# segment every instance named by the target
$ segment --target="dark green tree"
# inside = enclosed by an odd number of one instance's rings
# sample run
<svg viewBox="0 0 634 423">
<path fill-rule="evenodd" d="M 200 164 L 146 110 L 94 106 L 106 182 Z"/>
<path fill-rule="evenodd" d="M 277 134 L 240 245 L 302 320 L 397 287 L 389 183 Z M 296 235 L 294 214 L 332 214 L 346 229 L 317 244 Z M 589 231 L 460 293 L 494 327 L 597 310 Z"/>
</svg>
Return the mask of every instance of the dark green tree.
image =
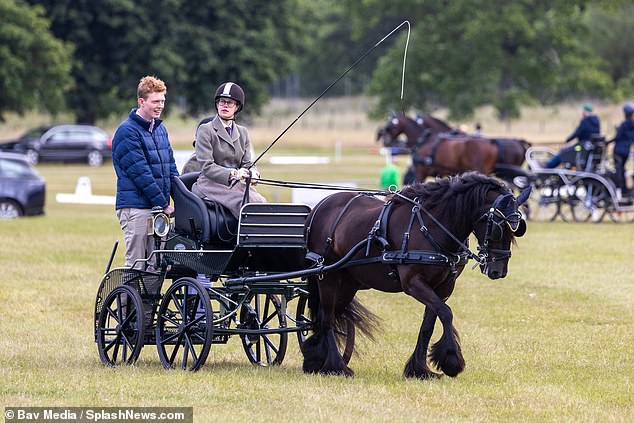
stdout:
<svg viewBox="0 0 634 423">
<path fill-rule="evenodd" d="M 70 86 L 71 80 L 69 76 L 71 59 L 71 48 L 53 37 L 49 30 L 50 23 L 44 16 L 44 10 L 40 7 L 32 7 L 20 0 L 0 0 L 0 120 L 3 120 L 3 114 L 10 111 L 19 113 L 33 109 L 47 110 L 54 113 L 64 107 L 64 92 Z"/>
<path fill-rule="evenodd" d="M 381 97 L 377 113 L 383 113 L 390 108 L 421 108 L 448 107 L 453 118 L 469 117 L 477 106 L 493 104 L 502 119 L 518 117 L 521 104 L 547 104 L 576 96 L 607 96 L 613 86 L 608 76 L 600 68 L 600 61 L 584 42 L 589 32 L 582 19 L 587 1 L 562 0 L 546 1 L 523 0 L 519 1 L 466 0 L 460 1 L 400 0 L 391 9 L 414 11 L 410 19 L 413 24 L 406 74 L 406 95 L 402 104 L 399 98 L 403 37 L 381 61 L 374 74 L 371 91 Z M 368 16 L 370 10 L 381 7 L 383 3 L 377 0 L 367 0 L 353 7 L 360 16 Z M 358 20 L 361 25 L 368 19 Z"/>
<path fill-rule="evenodd" d="M 243 85 L 247 93 L 247 110 L 258 110 L 266 97 L 266 86 L 289 69 L 296 42 L 295 32 L 300 27 L 295 18 L 295 0 L 268 1 L 170 0 L 29 0 L 45 7 L 53 23 L 53 32 L 59 38 L 76 45 L 72 73 L 75 85 L 69 96 L 69 103 L 79 122 L 93 122 L 98 118 L 118 113 L 135 104 L 135 88 L 140 77 L 150 74 L 163 78 L 168 86 L 168 99 L 182 106 L 182 110 L 189 114 L 196 114 L 212 108 L 213 89 L 224 80 L 232 80 Z"/>
<path fill-rule="evenodd" d="M 609 7 L 603 7 L 596 5 L 589 7 L 585 22 L 589 29 L 587 42 L 596 56 L 602 59 L 601 69 L 607 73 L 616 87 L 615 97 L 620 100 L 634 95 L 634 54 L 632 50 L 632 39 L 634 39 L 634 25 L 632 25 L 632 16 L 634 16 L 634 5 L 628 2 L 620 4 L 614 4 Z"/>
</svg>

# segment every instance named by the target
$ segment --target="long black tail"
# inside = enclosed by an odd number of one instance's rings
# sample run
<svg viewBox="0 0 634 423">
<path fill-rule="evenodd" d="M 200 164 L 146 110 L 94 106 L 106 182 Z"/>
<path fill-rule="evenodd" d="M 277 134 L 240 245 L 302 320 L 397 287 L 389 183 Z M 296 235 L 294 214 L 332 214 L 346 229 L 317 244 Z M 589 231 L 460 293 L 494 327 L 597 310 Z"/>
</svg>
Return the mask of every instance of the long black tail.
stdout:
<svg viewBox="0 0 634 423">
<path fill-rule="evenodd" d="M 337 338 L 343 338 L 346 334 L 348 322 L 352 322 L 357 330 L 370 339 L 374 341 L 374 333 L 381 327 L 381 319 L 371 311 L 354 298 L 342 311 L 336 314 L 334 323 L 335 327 L 333 328 Z M 317 317 L 320 304 L 318 280 L 317 276 L 309 276 L 307 286 L 309 294 L 308 306 L 313 320 L 313 331 L 318 332 L 320 323 Z"/>
</svg>

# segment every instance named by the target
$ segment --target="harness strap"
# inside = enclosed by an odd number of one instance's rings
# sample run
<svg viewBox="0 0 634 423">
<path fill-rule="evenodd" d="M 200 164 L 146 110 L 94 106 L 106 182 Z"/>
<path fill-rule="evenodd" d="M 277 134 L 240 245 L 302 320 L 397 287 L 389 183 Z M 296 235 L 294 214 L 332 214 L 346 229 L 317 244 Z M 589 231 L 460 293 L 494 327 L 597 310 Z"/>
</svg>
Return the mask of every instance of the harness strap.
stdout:
<svg viewBox="0 0 634 423">
<path fill-rule="evenodd" d="M 362 196 L 366 194 L 362 193 L 358 194 L 349 200 L 343 208 L 335 220 L 332 227 L 329 235 L 326 240 L 326 250 L 324 256 L 330 247 L 331 248 L 332 244 L 334 240 L 334 235 L 336 228 L 340 222 L 346 212 L 354 201 Z"/>
<path fill-rule="evenodd" d="M 370 255 L 370 249 L 372 242 L 377 242 L 383 251 L 388 250 L 390 247 L 389 243 L 386 238 L 387 234 L 387 226 L 389 217 L 393 204 L 392 202 L 388 200 L 384 204 L 374 225 L 368 234 L 366 250 L 366 256 Z"/>
<path fill-rule="evenodd" d="M 385 251 L 379 256 L 353 260 L 340 267 L 343 268 L 352 267 L 376 263 L 380 263 L 396 267 L 396 265 L 407 264 L 438 265 L 445 265 L 453 267 L 467 264 L 469 257 L 464 253 L 451 257 L 434 251 L 420 250 L 413 250 L 404 253 L 397 251 Z"/>
<path fill-rule="evenodd" d="M 411 212 L 410 217 L 407 229 L 404 235 L 401 248 L 401 252 L 404 253 L 406 252 L 407 245 L 410 237 L 411 229 L 412 228 L 415 216 L 414 209 L 418 210 L 418 206 L 414 206 L 412 209 L 412 214 Z"/>
</svg>

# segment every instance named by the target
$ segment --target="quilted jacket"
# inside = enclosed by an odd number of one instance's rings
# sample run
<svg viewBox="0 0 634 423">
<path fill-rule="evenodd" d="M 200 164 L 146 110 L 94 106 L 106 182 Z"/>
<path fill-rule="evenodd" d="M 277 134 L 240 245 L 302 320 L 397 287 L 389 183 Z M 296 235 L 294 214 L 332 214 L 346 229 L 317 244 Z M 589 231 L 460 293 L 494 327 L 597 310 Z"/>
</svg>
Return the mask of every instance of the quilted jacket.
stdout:
<svg viewBox="0 0 634 423">
<path fill-rule="evenodd" d="M 157 206 L 165 207 L 169 204 L 170 196 L 170 177 L 178 175 L 167 131 L 160 119 L 154 119 L 153 129 L 150 131 L 151 122 L 145 120 L 136 113 L 136 109 L 132 109 L 128 117 L 118 128 L 113 138 L 112 147 L 112 153 L 113 163 L 117 177 L 116 209 L 131 208 L 150 209 Z"/>
</svg>

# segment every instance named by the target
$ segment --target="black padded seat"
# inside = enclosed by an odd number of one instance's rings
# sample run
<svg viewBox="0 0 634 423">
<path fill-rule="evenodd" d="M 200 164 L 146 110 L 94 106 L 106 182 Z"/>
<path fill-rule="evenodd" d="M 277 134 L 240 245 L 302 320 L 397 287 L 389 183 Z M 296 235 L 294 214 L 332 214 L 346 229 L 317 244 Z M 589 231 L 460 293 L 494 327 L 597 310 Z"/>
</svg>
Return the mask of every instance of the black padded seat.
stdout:
<svg viewBox="0 0 634 423">
<path fill-rule="evenodd" d="M 174 203 L 175 228 L 177 232 L 184 233 L 193 237 L 205 244 L 235 244 L 238 223 L 234 216 L 221 205 L 217 205 L 221 210 L 213 206 L 209 208 L 205 201 L 191 192 L 191 188 L 198 178 L 199 172 L 192 172 L 176 177 L 172 177 L 171 186 L 171 193 Z M 192 233 L 192 226 L 190 222 L 193 218 L 196 234 Z"/>
</svg>

